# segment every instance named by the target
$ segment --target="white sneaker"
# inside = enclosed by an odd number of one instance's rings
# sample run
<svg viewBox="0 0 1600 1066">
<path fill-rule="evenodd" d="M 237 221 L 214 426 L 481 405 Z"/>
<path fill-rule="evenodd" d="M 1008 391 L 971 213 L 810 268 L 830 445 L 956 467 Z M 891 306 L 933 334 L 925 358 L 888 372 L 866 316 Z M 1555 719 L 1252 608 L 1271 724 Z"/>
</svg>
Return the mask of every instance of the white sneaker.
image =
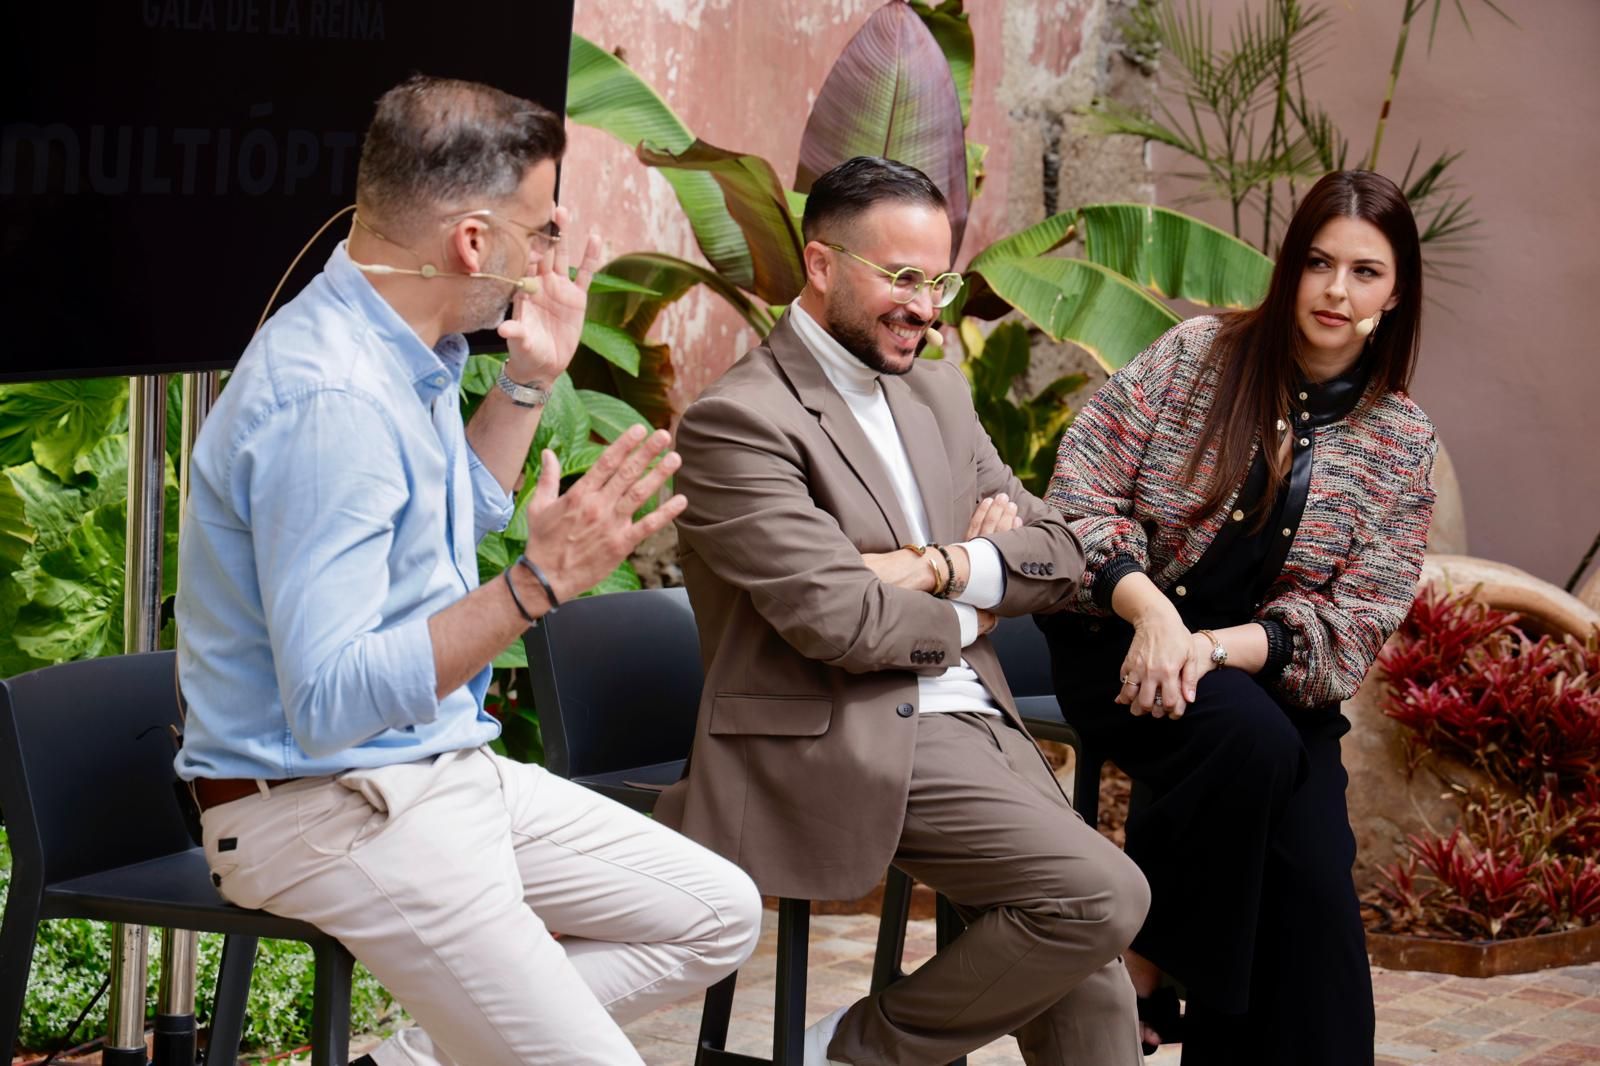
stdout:
<svg viewBox="0 0 1600 1066">
<path fill-rule="evenodd" d="M 803 1046 L 803 1066 L 848 1066 L 826 1057 L 826 1052 L 840 1021 L 848 1008 L 844 1007 L 833 1011 L 805 1030 Z"/>
</svg>

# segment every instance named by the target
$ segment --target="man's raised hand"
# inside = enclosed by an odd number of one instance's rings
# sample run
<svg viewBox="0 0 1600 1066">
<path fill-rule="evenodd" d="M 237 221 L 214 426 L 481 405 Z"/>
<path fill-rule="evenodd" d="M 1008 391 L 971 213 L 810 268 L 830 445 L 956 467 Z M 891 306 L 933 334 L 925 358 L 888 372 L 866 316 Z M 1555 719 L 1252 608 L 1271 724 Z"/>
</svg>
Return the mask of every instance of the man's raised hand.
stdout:
<svg viewBox="0 0 1600 1066">
<path fill-rule="evenodd" d="M 526 554 L 550 580 L 558 600 L 566 601 L 598 583 L 626 559 L 643 540 L 671 523 L 688 503 L 683 495 L 676 494 L 638 522 L 632 516 L 682 464 L 678 453 L 666 451 L 672 439 L 664 429 L 647 436 L 643 426 L 633 426 L 606 449 L 584 475 L 565 494 L 559 494 L 560 465 L 553 451 L 544 451 L 539 480 L 527 504 L 528 534 Z"/>
</svg>

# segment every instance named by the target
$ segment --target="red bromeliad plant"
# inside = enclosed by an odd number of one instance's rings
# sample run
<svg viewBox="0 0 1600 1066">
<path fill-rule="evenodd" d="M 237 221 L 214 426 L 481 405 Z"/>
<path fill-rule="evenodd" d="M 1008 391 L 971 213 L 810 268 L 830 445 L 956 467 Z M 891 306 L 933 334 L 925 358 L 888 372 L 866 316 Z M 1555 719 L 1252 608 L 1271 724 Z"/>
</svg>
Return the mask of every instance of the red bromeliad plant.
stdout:
<svg viewBox="0 0 1600 1066">
<path fill-rule="evenodd" d="M 1469 597 L 1426 590 L 1418 597 L 1397 641 L 1380 656 L 1379 665 L 1391 686 L 1383 711 L 1406 726 L 1412 766 L 1434 754 L 1458 759 L 1484 772 L 1495 785 L 1469 794 L 1462 824 L 1447 835 L 1410 836 L 1405 860 L 1383 871 L 1381 891 L 1397 928 L 1419 934 L 1494 939 L 1572 929 L 1600 921 L 1600 764 L 1600 643 L 1544 636 L 1534 640 L 1517 627 L 1518 615 L 1493 609 Z"/>
</svg>

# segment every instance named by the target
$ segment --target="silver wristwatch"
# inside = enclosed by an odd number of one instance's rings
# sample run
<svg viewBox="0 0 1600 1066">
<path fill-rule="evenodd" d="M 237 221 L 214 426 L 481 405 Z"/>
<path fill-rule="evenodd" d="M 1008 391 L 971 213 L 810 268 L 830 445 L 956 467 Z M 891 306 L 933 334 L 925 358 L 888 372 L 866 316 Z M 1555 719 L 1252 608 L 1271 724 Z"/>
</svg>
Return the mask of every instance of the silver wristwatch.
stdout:
<svg viewBox="0 0 1600 1066">
<path fill-rule="evenodd" d="M 1210 630 L 1200 630 L 1199 633 L 1207 638 L 1213 646 L 1210 655 L 1210 661 L 1219 668 L 1227 665 L 1229 655 L 1227 650 Z"/>
<path fill-rule="evenodd" d="M 518 406 L 526 408 L 536 408 L 544 406 L 549 398 L 549 392 L 544 388 L 535 384 L 523 384 L 513 381 L 502 366 L 496 385 Z"/>
</svg>

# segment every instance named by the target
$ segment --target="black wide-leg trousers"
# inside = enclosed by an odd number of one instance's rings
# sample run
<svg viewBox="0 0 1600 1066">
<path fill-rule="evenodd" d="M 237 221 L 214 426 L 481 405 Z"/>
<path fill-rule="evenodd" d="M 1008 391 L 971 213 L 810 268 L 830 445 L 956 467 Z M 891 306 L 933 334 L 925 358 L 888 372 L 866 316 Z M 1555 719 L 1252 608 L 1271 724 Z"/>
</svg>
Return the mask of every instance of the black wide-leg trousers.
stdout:
<svg viewBox="0 0 1600 1066">
<path fill-rule="evenodd" d="M 1355 849 L 1344 796 L 1348 779 L 1340 760 L 1339 739 L 1350 727 L 1336 707 L 1311 711 L 1282 705 L 1248 673 L 1226 668 L 1210 672 L 1198 684 L 1197 698 L 1181 719 L 1138 717 L 1114 702 L 1131 631 L 1113 621 L 1096 631 L 1079 622 L 1044 625 L 1051 642 L 1057 694 L 1065 714 L 1089 747 L 1153 791 L 1154 799 L 1129 817 L 1126 849 L 1151 884 L 1152 908 L 1132 948 L 1185 986 L 1188 998 L 1183 1066 L 1370 1066 L 1374 1059 L 1374 1010 L 1364 931 L 1352 877 Z"/>
</svg>

